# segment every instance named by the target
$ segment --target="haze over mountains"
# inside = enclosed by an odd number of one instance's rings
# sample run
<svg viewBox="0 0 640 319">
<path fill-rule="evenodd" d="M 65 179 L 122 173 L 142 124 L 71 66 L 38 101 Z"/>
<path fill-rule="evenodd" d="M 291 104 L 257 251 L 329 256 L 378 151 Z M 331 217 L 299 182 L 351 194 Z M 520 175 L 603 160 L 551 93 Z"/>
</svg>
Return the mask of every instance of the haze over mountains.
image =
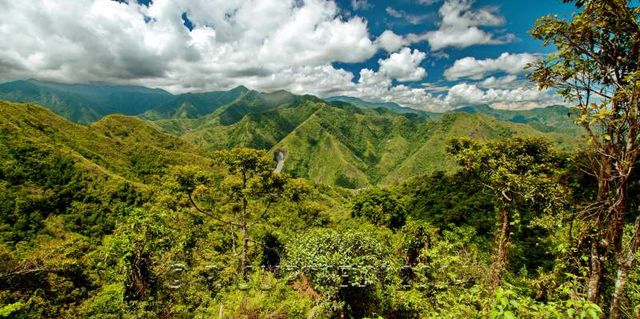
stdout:
<svg viewBox="0 0 640 319">
<path fill-rule="evenodd" d="M 573 122 L 569 109 L 559 106 L 523 111 L 496 110 L 484 105 L 469 106 L 446 113 L 430 113 L 402 107 L 394 103 L 372 103 L 349 97 L 336 97 L 323 100 L 313 96 L 298 96 L 285 91 L 263 93 L 240 87 L 226 91 L 174 95 L 162 90 L 128 86 L 96 85 L 68 85 L 27 80 L 0 84 L 0 99 L 39 104 L 72 121 L 98 127 L 107 125 L 114 131 L 124 131 L 153 130 L 153 134 L 145 134 L 149 140 L 141 144 L 155 145 L 159 137 L 166 140 L 165 133 L 179 137 L 203 152 L 241 146 L 272 150 L 281 149 L 287 153 L 284 171 L 298 177 L 305 177 L 317 182 L 351 188 L 357 188 L 375 184 L 388 184 L 414 176 L 454 168 L 453 162 L 446 154 L 446 143 L 452 137 L 468 137 L 487 140 L 516 135 L 545 135 L 562 147 L 571 148 L 581 131 Z M 121 116 L 102 118 L 113 113 L 138 116 L 139 121 Z M 48 116 L 44 110 L 32 116 Z M 17 110 L 26 106 L 13 105 Z M 44 124 L 48 120 L 38 119 Z"/>
</svg>

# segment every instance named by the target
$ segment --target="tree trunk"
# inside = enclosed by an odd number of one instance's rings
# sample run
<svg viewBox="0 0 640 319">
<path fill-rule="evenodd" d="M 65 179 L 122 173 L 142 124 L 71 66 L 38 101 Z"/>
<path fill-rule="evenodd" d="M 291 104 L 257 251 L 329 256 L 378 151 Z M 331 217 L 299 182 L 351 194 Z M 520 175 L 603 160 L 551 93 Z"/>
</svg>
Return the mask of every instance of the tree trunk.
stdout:
<svg viewBox="0 0 640 319">
<path fill-rule="evenodd" d="M 636 263 L 636 258 L 640 244 L 640 215 L 636 220 L 635 227 L 627 256 L 623 260 L 619 261 L 619 265 L 615 285 L 609 316 L 609 319 L 618 319 L 621 315 L 621 304 L 628 278 L 627 278 L 629 270 L 633 269 Z"/>
<path fill-rule="evenodd" d="M 617 264 L 617 274 L 611 304 L 609 315 L 609 319 L 618 319 L 621 315 L 621 301 L 624 295 L 628 277 L 628 272 L 634 265 L 637 253 L 640 222 L 640 218 L 636 220 L 636 223 L 628 251 L 625 255 L 623 244 L 624 230 L 626 215 L 626 200 L 628 177 L 634 167 L 627 167 L 624 165 L 619 165 L 620 178 L 619 183 L 616 187 L 615 200 L 610 210 L 613 221 L 610 232 Z M 635 158 L 631 158 L 631 163 L 635 163 Z"/>
<path fill-rule="evenodd" d="M 613 296 L 609 315 L 609 319 L 619 319 L 621 314 L 621 300 L 624 294 L 624 290 L 627 282 L 627 277 L 628 269 L 627 265 L 620 265 L 617 274 Z"/>
<path fill-rule="evenodd" d="M 599 250 L 599 242 L 598 238 L 592 238 L 591 247 L 591 272 L 589 277 L 588 286 L 588 290 L 587 297 L 589 302 L 597 303 L 599 295 L 600 289 L 600 283 L 602 275 L 602 267 Z"/>
<path fill-rule="evenodd" d="M 609 160 L 606 158 L 602 160 L 599 166 L 596 177 L 598 181 L 597 203 L 602 206 L 597 208 L 597 215 L 596 215 L 593 227 L 596 229 L 595 233 L 591 235 L 591 242 L 590 273 L 588 283 L 587 297 L 588 301 L 595 303 L 599 300 L 601 290 L 600 285 L 602 278 L 601 240 L 603 235 L 602 216 L 607 210 L 605 206 L 609 198 L 610 185 L 608 180 L 611 175 L 611 166 Z"/>
<path fill-rule="evenodd" d="M 622 245 L 626 215 L 626 205 L 627 201 L 626 196 L 627 192 L 628 176 L 621 176 L 618 183 L 615 187 L 615 194 L 614 201 L 610 209 L 610 215 L 612 219 L 610 234 L 611 239 L 608 241 L 613 244 L 614 252 L 616 256 L 621 255 L 623 249 Z"/>
<path fill-rule="evenodd" d="M 505 207 L 500 210 L 498 218 L 499 218 L 499 229 L 496 238 L 496 253 L 491 281 L 491 287 L 495 288 L 499 286 L 503 275 L 507 267 L 508 259 L 508 252 L 510 237 L 510 223 L 508 211 L 506 207 Z"/>
<path fill-rule="evenodd" d="M 242 273 L 243 279 L 247 279 L 248 271 L 248 251 L 249 241 L 248 226 L 247 207 L 248 203 L 246 198 L 243 198 L 242 227 L 243 240 L 241 260 Z"/>
</svg>

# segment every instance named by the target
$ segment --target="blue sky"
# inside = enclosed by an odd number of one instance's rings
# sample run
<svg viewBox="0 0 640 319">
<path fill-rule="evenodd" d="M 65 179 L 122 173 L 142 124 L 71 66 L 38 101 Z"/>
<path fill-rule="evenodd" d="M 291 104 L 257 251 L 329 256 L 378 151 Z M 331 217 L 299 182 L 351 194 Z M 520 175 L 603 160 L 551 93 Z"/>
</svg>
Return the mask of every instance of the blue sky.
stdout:
<svg viewBox="0 0 640 319">
<path fill-rule="evenodd" d="M 392 101 L 412 108 L 440 111 L 472 104 L 488 104 L 497 108 L 524 109 L 562 103 L 551 91 L 539 91 L 527 80 L 524 66 L 552 51 L 530 37 L 527 32 L 539 16 L 550 14 L 569 16 L 575 9 L 559 0 L 526 1 L 458 0 L 409 0 L 387 1 L 365 0 L 156 0 L 152 2 L 98 0 L 6 1 L 0 16 L 0 81 L 28 78 L 70 83 L 102 82 L 162 88 L 175 93 L 225 90 L 240 85 L 261 91 L 286 90 L 299 94 L 312 94 L 320 96 L 349 95 L 372 101 Z"/>
<path fill-rule="evenodd" d="M 533 39 L 528 33 L 538 17 L 550 14 L 557 14 L 561 16 L 569 16 L 576 10 L 572 5 L 563 3 L 559 0 L 523 1 L 513 0 L 494 1 L 488 0 L 479 0 L 474 2 L 475 8 L 488 7 L 495 8 L 499 14 L 505 18 L 505 25 L 487 28 L 487 29 L 511 33 L 518 37 L 514 41 L 499 45 L 479 45 L 460 49 L 454 48 L 448 48 L 443 50 L 451 58 L 445 59 L 427 58 L 422 65 L 429 70 L 426 80 L 432 83 L 443 80 L 442 73 L 454 60 L 469 56 L 473 56 L 479 59 L 494 58 L 504 52 L 519 53 L 547 53 L 553 51 L 553 47 L 544 47 L 541 42 Z M 369 23 L 370 32 L 375 35 L 379 35 L 386 30 L 390 29 L 400 35 L 411 33 L 419 33 L 435 29 L 440 21 L 437 12 L 443 1 L 435 1 L 430 5 L 424 5 L 415 0 L 381 1 L 367 1 L 367 7 L 354 10 L 351 0 L 338 0 L 338 5 L 352 14 L 365 17 Z M 340 66 L 355 72 L 363 67 L 375 68 L 377 59 L 384 57 L 384 52 L 379 52 L 375 57 L 362 64 L 340 64 Z M 406 18 L 395 18 L 387 13 L 387 8 L 392 8 L 399 12 L 403 11 L 411 16 L 423 18 L 422 22 L 416 24 L 412 23 Z M 424 42 L 411 47 L 425 52 L 429 52 L 429 45 Z"/>
</svg>

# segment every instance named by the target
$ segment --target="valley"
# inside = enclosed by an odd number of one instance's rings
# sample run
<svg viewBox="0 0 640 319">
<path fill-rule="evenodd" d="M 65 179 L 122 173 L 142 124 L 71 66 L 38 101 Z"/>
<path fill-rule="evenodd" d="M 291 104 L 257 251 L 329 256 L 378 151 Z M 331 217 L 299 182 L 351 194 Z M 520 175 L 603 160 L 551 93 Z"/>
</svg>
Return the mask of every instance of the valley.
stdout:
<svg viewBox="0 0 640 319">
<path fill-rule="evenodd" d="M 162 91 L 138 87 L 104 86 L 70 86 L 32 81 L 0 84 L 0 98 L 12 98 L 16 101 L 40 103 L 71 120 L 82 122 L 93 115 L 108 116 L 108 112 L 134 115 L 160 130 L 178 137 L 205 153 L 235 147 L 247 147 L 272 151 L 286 150 L 287 164 L 284 171 L 295 177 L 307 178 L 315 182 L 349 188 L 359 188 L 375 185 L 390 185 L 411 177 L 442 171 L 451 172 L 456 167 L 446 152 L 447 143 L 451 138 L 466 137 L 486 141 L 515 136 L 544 136 L 553 141 L 560 149 L 570 150 L 578 146 L 581 133 L 567 108 L 556 106 L 528 111 L 510 111 L 493 109 L 487 106 L 471 106 L 445 113 L 409 112 L 396 105 L 367 103 L 355 98 L 339 98 L 323 100 L 313 96 L 297 96 L 284 91 L 263 93 L 240 87 L 227 91 L 173 95 Z M 53 101 L 71 101 L 73 108 L 93 111 L 80 115 L 62 110 L 60 105 Z M 140 101 L 149 101 L 143 108 L 119 103 L 128 98 L 138 106 Z M 111 105 L 102 104 L 108 96 Z"/>
</svg>

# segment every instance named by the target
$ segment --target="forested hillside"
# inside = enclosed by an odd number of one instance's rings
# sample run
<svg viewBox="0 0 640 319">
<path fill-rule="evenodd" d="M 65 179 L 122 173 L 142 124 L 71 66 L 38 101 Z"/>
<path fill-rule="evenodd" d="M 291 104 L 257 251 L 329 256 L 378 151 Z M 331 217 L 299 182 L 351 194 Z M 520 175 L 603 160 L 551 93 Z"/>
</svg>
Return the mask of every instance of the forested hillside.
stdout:
<svg viewBox="0 0 640 319">
<path fill-rule="evenodd" d="M 450 114 L 435 122 L 381 110 L 373 111 L 328 105 L 310 98 L 290 107 L 308 111 L 289 111 L 300 116 L 289 133 L 268 149 L 290 149 L 297 144 L 316 147 L 317 162 L 289 153 L 286 164 L 298 169 L 315 163 L 319 177 L 354 166 L 366 173 L 364 162 L 350 153 L 376 151 L 377 144 L 362 147 L 340 133 L 382 142 L 390 138 L 375 133 L 390 132 L 399 142 L 398 152 L 412 148 L 408 142 L 432 135 L 426 142 L 414 146 L 416 154 L 428 145 L 441 145 L 441 152 L 431 156 L 431 161 L 447 161 L 451 171 L 420 175 L 388 188 L 369 188 L 355 193 L 272 173 L 275 164 L 272 153 L 242 148 L 207 152 L 141 119 L 111 115 L 88 126 L 76 125 L 36 105 L 2 102 L 2 250 L 1 297 L 6 315 L 28 317 L 217 316 L 238 318 L 243 316 L 293 318 L 315 313 L 320 318 L 346 314 L 355 317 L 413 318 L 472 317 L 490 310 L 497 313 L 518 312 L 533 319 L 551 313 L 577 313 L 596 318 L 600 312 L 596 306 L 585 301 L 574 287 L 580 283 L 581 262 L 566 265 L 565 260 L 578 257 L 581 250 L 566 250 L 571 241 L 573 206 L 592 199 L 592 180 L 586 175 L 576 176 L 571 154 L 538 138 L 545 135 L 526 126 L 509 124 L 480 115 Z M 540 164 L 553 171 L 525 173 L 543 174 L 546 187 L 562 187 L 545 200 L 517 199 L 519 215 L 511 233 L 513 244 L 504 277 L 518 286 L 500 288 L 494 302 L 487 275 L 491 272 L 495 208 L 500 203 L 490 189 L 475 181 L 476 172 L 455 169 L 456 149 L 449 141 L 456 136 L 476 143 L 495 140 L 486 146 L 518 163 L 526 170 Z M 538 212 L 547 200 L 553 200 L 541 216 Z M 352 179 L 336 180 L 354 188 Z M 271 114 L 246 114 L 271 119 Z M 337 265 L 335 269 L 317 267 L 323 264 Z M 275 109 L 286 115 L 287 107 Z M 336 120 L 322 122 L 328 115 Z"/>
<path fill-rule="evenodd" d="M 88 122 L 84 119 L 97 119 L 112 113 L 135 115 L 152 122 L 166 132 L 180 137 L 205 152 L 237 147 L 247 147 L 273 151 L 284 150 L 286 164 L 284 170 L 292 176 L 306 178 L 320 183 L 350 188 L 360 188 L 372 185 L 387 185 L 414 176 L 456 169 L 453 160 L 446 156 L 446 142 L 453 137 L 471 137 L 483 140 L 490 140 L 513 136 L 545 136 L 564 149 L 576 148 L 583 131 L 575 123 L 575 116 L 565 107 L 557 106 L 527 111 L 496 110 L 486 106 L 467 107 L 445 113 L 410 112 L 394 104 L 367 104 L 358 99 L 332 98 L 327 102 L 312 96 L 297 96 L 285 91 L 262 93 L 241 87 L 228 91 L 178 95 L 174 96 L 162 91 L 131 87 L 74 86 L 33 81 L 18 81 L 0 85 L 5 97 L 46 104 L 54 111 L 74 121 Z M 95 116 L 83 115 L 79 118 L 67 110 L 79 110 L 91 109 Z M 119 97 L 111 101 L 112 108 L 89 107 L 103 103 L 113 96 Z M 139 101 L 146 96 L 148 98 L 148 105 Z M 52 101 L 59 101 L 61 107 L 48 103 Z M 131 94 L 137 94 L 135 99 L 128 100 Z M 121 99 L 128 103 L 119 104 Z"/>
<path fill-rule="evenodd" d="M 379 184 L 389 184 L 409 177 L 432 173 L 440 170 L 451 171 L 455 166 L 452 159 L 446 156 L 446 142 L 453 137 L 471 137 L 483 140 L 490 140 L 513 136 L 546 136 L 562 148 L 575 148 L 579 142 L 580 129 L 571 122 L 560 127 L 545 126 L 544 121 L 530 115 L 531 122 L 547 129 L 536 129 L 531 125 L 498 120 L 481 113 L 452 112 L 432 118 L 423 114 L 399 113 L 383 108 L 364 109 L 345 103 L 330 104 L 310 96 L 293 96 L 283 93 L 261 94 L 241 98 L 204 117 L 195 119 L 175 119 L 155 121 L 160 127 L 189 141 L 206 151 L 216 150 L 240 146 L 270 150 L 285 150 L 286 156 L 285 171 L 296 177 L 303 177 L 322 183 L 350 188 L 357 188 Z M 548 122 L 564 122 L 567 115 L 554 112 L 547 118 Z M 264 103 L 265 99 L 276 103 Z"/>
<path fill-rule="evenodd" d="M 0 84 L 0 99 L 18 102 L 30 102 L 45 106 L 55 112 L 75 122 L 88 123 L 98 120 L 106 115 L 116 113 L 133 115 L 140 114 L 148 109 L 166 101 L 174 96 L 162 90 L 131 86 L 97 85 L 90 84 L 82 85 L 74 85 L 44 82 L 32 80 L 20 80 Z"/>
<path fill-rule="evenodd" d="M 453 0 L 398 1 L 383 5 L 373 1 L 204 1 L 79 1 L 62 5 L 43 0 L 0 2 L 0 81 L 0 112 L 0 318 L 53 318 L 388 319 L 490 318 L 495 319 L 640 319 L 640 7 L 630 0 L 564 0 L 555 5 Z M 184 94 L 137 86 L 106 83 L 148 84 Z M 32 77 L 61 81 L 17 80 Z M 531 29 L 525 18 L 538 18 Z M 539 12 L 566 12 L 537 17 Z"/>
</svg>

